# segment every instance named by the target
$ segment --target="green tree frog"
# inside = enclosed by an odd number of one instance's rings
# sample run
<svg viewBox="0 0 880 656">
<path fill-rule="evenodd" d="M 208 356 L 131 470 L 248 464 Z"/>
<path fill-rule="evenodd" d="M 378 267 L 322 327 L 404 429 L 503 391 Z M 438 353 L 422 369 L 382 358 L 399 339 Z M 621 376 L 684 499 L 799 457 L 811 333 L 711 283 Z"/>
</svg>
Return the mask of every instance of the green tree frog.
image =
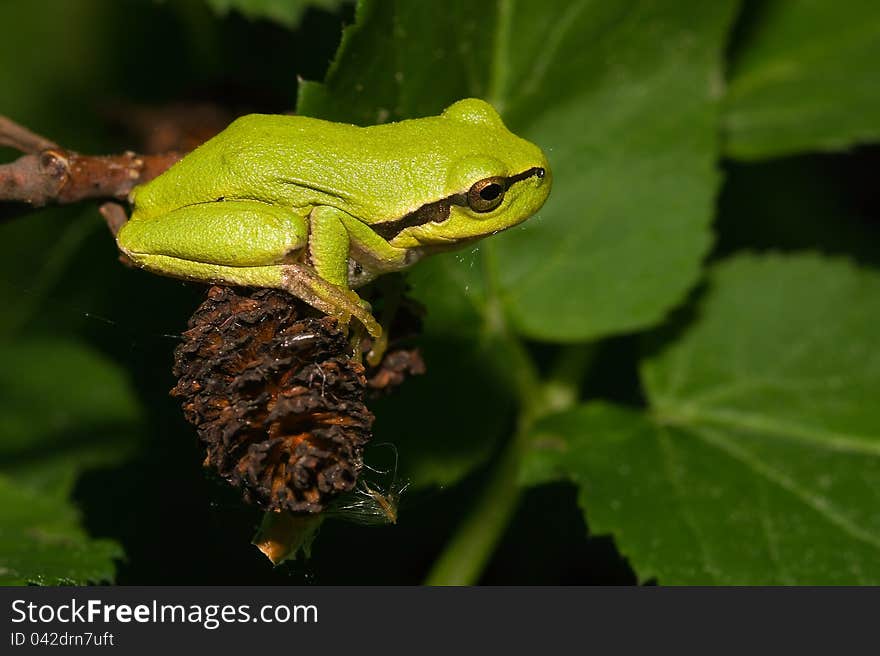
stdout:
<svg viewBox="0 0 880 656">
<path fill-rule="evenodd" d="M 117 246 L 134 264 L 152 272 L 196 281 L 283 289 L 346 325 L 353 315 L 374 338 L 382 333 L 368 306 L 352 290 L 385 273 L 407 268 L 428 253 L 450 249 L 519 224 L 537 211 L 550 193 L 551 175 L 545 155 L 537 146 L 511 133 L 491 105 L 479 99 L 463 99 L 436 116 L 366 127 L 324 121 L 302 116 L 244 115 L 155 179 L 132 190 L 133 214 L 117 233 Z"/>
</svg>

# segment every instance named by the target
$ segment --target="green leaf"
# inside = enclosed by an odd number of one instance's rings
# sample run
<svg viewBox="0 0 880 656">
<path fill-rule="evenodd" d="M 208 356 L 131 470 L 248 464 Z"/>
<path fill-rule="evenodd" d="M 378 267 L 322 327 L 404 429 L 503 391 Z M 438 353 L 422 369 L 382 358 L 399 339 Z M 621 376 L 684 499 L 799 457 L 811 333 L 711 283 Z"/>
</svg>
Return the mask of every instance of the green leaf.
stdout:
<svg viewBox="0 0 880 656">
<path fill-rule="evenodd" d="M 733 60 L 724 116 L 727 153 L 741 159 L 764 158 L 810 150 L 840 150 L 859 142 L 874 141 L 880 138 L 880 87 L 876 65 L 880 58 L 880 4 L 872 0 L 844 0 L 837 2 L 822 0 L 769 0 L 759 4 Z"/>
<path fill-rule="evenodd" d="M 141 412 L 126 378 L 119 368 L 85 346 L 64 340 L 43 338 L 0 344 L 0 478 L 0 583 L 77 584 L 113 580 L 112 558 L 122 557 L 121 547 L 110 541 L 89 539 L 79 524 L 78 513 L 68 499 L 78 475 L 86 468 L 113 463 L 130 453 L 137 443 L 135 427 Z"/>
<path fill-rule="evenodd" d="M 19 467 L 27 461 L 43 461 L 65 457 L 67 450 L 81 448 L 86 444 L 101 445 L 101 451 L 109 454 L 119 449 L 113 443 L 120 430 L 129 428 L 137 422 L 140 412 L 132 391 L 122 371 L 115 365 L 85 346 L 64 340 L 43 338 L 0 345 L 0 360 L 4 365 L 0 371 L 0 457 L 5 461 L 15 460 Z"/>
<path fill-rule="evenodd" d="M 43 585 L 78 585 L 112 581 L 115 571 L 113 560 L 123 557 L 122 548 L 111 540 L 91 540 L 80 527 L 76 511 L 68 504 L 50 496 L 35 492 L 0 475 L 0 585 L 38 584 Z"/>
<path fill-rule="evenodd" d="M 416 289 L 430 307 L 457 303 L 438 300 L 438 288 L 473 297 L 489 320 L 498 307 L 524 335 L 553 340 L 580 340 L 648 326 L 661 319 L 695 281 L 710 240 L 708 228 L 718 176 L 714 166 L 716 155 L 716 100 L 720 87 L 720 59 L 725 33 L 736 5 L 733 1 L 681 5 L 640 0 L 612 3 L 594 1 L 537 3 L 500 2 L 477 11 L 465 0 L 437 4 L 363 1 L 359 4 L 356 24 L 348 29 L 325 84 L 305 83 L 300 90 L 299 113 L 364 124 L 437 113 L 454 100 L 467 96 L 483 96 L 500 108 L 510 128 L 544 147 L 554 170 L 554 189 L 545 209 L 522 226 L 485 242 L 474 259 L 449 254 L 418 265 L 436 277 L 451 276 L 454 283 Z M 486 296 L 468 292 L 487 287 Z"/>
<path fill-rule="evenodd" d="M 273 21 L 290 28 L 296 27 L 300 18 L 307 8 L 314 7 L 329 11 L 334 11 L 347 0 L 206 0 L 212 9 L 221 15 L 225 15 L 234 10 L 239 12 L 250 20 L 265 19 Z"/>
<path fill-rule="evenodd" d="M 580 485 L 580 499 L 594 533 L 612 533 L 641 576 L 669 584 L 880 584 L 880 404 L 876 403 L 880 379 L 880 352 L 876 347 L 877 326 L 880 322 L 880 276 L 843 262 L 807 255 L 794 257 L 737 257 L 717 267 L 694 322 L 682 334 L 645 361 L 641 372 L 652 410 L 647 414 L 595 402 L 547 420 L 538 428 L 534 448 L 528 459 L 524 478 L 533 484 L 565 473 Z"/>
</svg>

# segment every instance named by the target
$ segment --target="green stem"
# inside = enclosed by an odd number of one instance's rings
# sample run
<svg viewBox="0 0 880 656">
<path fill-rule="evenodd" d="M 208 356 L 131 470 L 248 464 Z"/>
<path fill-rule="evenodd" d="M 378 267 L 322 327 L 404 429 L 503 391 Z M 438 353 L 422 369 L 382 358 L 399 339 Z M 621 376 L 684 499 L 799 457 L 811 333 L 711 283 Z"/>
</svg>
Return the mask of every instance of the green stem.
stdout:
<svg viewBox="0 0 880 656">
<path fill-rule="evenodd" d="M 523 454 L 527 451 L 532 428 L 538 419 L 547 414 L 563 410 L 576 402 L 581 381 L 593 354 L 591 345 L 580 345 L 563 348 L 554 368 L 545 382 L 541 380 L 536 366 L 524 344 L 509 328 L 502 305 L 494 249 L 487 243 L 483 254 L 482 262 L 486 291 L 486 302 L 483 311 L 486 331 L 503 359 L 519 400 L 519 413 L 516 432 L 505 448 L 484 490 L 434 564 L 425 581 L 426 585 L 471 585 L 477 582 L 495 550 L 517 507 L 522 494 L 519 484 L 519 471 Z"/>
<path fill-rule="evenodd" d="M 517 507 L 521 494 L 517 479 L 522 450 L 528 431 L 519 430 L 505 450 L 486 488 L 440 556 L 435 562 L 425 582 L 426 585 L 470 585 L 477 582 L 494 551 Z"/>
<path fill-rule="evenodd" d="M 532 428 L 537 420 L 549 413 L 561 411 L 577 402 L 579 385 L 593 352 L 592 348 L 585 346 L 567 347 L 561 353 L 557 365 L 547 380 L 543 382 L 538 379 L 533 363 L 520 340 L 508 338 L 507 343 L 510 348 L 510 361 L 520 397 L 520 414 L 516 433 L 505 449 L 484 491 L 433 566 L 425 582 L 428 585 L 470 585 L 476 583 L 496 548 L 518 505 L 522 492 L 518 479 L 522 456 L 527 451 Z"/>
</svg>

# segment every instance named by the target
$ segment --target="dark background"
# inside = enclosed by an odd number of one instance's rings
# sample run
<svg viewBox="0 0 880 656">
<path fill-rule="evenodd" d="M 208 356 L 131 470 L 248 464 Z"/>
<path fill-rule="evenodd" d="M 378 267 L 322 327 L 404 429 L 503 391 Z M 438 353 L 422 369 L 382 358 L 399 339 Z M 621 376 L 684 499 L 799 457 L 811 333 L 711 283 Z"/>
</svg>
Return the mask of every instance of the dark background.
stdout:
<svg viewBox="0 0 880 656">
<path fill-rule="evenodd" d="M 249 542 L 261 513 L 241 503 L 238 494 L 205 472 L 195 434 L 167 393 L 174 383 L 170 368 L 178 334 L 203 296 L 203 288 L 120 268 L 113 244 L 92 205 L 23 213 L 19 207 L 1 207 L 5 259 L 0 269 L 0 281 L 14 301 L 26 303 L 36 287 L 28 272 L 34 243 L 47 242 L 86 212 L 94 217 L 94 227 L 85 231 L 70 274 L 52 281 L 46 305 L 21 330 L 31 335 L 73 331 L 126 369 L 147 411 L 136 453 L 122 464 L 92 469 L 80 477 L 73 492 L 89 535 L 119 540 L 128 556 L 118 569 L 118 584 L 388 584 L 420 582 L 484 481 L 485 470 L 477 470 L 452 489 L 407 492 L 398 526 L 364 527 L 332 521 L 323 526 L 311 561 L 272 568 Z M 114 117 L 120 108 L 160 106 L 183 101 L 208 103 L 231 111 L 287 112 L 295 108 L 297 76 L 319 81 L 335 51 L 342 27 L 353 20 L 352 6 L 335 13 L 309 9 L 295 33 L 267 21 L 249 21 L 235 14 L 219 19 L 199 2 L 14 2 L 2 9 L 4 32 L 0 70 L 0 111 L 82 153 L 116 152 L 141 145 Z M 861 148 L 847 154 L 792 157 L 754 164 L 725 163 L 726 180 L 718 201 L 716 256 L 742 248 L 791 250 L 807 248 L 850 255 L 864 263 L 880 263 L 877 235 L 880 201 L 876 181 L 880 148 Z M 632 584 L 636 577 L 608 537 L 589 537 L 572 486 L 554 483 L 528 492 L 482 579 L 485 584 Z M 590 388 L 597 395 L 626 402 L 639 401 L 635 339 L 619 338 L 607 341 L 592 368 Z M 740 22 L 730 48 L 749 26 L 750 8 Z M 377 405 L 378 418 L 392 406 Z M 3 162 L 16 154 L 2 150 Z"/>
</svg>

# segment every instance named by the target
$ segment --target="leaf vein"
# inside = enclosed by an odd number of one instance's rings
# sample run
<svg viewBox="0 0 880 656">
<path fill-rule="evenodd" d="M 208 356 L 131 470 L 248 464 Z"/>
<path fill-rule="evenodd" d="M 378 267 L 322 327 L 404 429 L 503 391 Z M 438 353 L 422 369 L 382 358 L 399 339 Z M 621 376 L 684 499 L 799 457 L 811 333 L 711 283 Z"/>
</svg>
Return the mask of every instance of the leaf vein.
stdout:
<svg viewBox="0 0 880 656">
<path fill-rule="evenodd" d="M 832 450 L 872 456 L 880 456 L 880 435 L 854 435 L 777 421 L 762 415 L 753 414 L 732 410 L 698 410 L 687 415 L 689 420 L 684 425 L 699 429 L 701 421 L 735 428 L 764 433 L 777 437 L 785 438 Z"/>
<path fill-rule="evenodd" d="M 705 537 L 700 530 L 698 524 L 693 517 L 686 502 L 687 496 L 675 467 L 673 446 L 669 437 L 667 430 L 661 427 L 657 432 L 657 438 L 663 458 L 663 464 L 670 484 L 679 502 L 682 517 L 693 535 L 703 562 L 703 569 L 708 574 L 718 583 L 721 579 L 720 572 L 713 562 L 708 551 Z"/>
<path fill-rule="evenodd" d="M 565 38 L 574 27 L 577 19 L 588 4 L 587 0 L 583 0 L 570 5 L 562 16 L 555 22 L 554 27 L 550 32 L 545 40 L 545 44 L 539 56 L 534 59 L 534 64 L 530 73 L 522 86 L 524 95 L 537 92 L 539 86 L 550 67 L 551 63 Z"/>
<path fill-rule="evenodd" d="M 782 472 L 764 462 L 746 449 L 733 444 L 730 439 L 707 427 L 700 427 L 694 431 L 704 442 L 721 450 L 742 463 L 767 480 L 793 495 L 832 525 L 851 537 L 880 550 L 880 537 L 864 530 L 848 518 L 826 498 L 810 493 Z"/>
</svg>

